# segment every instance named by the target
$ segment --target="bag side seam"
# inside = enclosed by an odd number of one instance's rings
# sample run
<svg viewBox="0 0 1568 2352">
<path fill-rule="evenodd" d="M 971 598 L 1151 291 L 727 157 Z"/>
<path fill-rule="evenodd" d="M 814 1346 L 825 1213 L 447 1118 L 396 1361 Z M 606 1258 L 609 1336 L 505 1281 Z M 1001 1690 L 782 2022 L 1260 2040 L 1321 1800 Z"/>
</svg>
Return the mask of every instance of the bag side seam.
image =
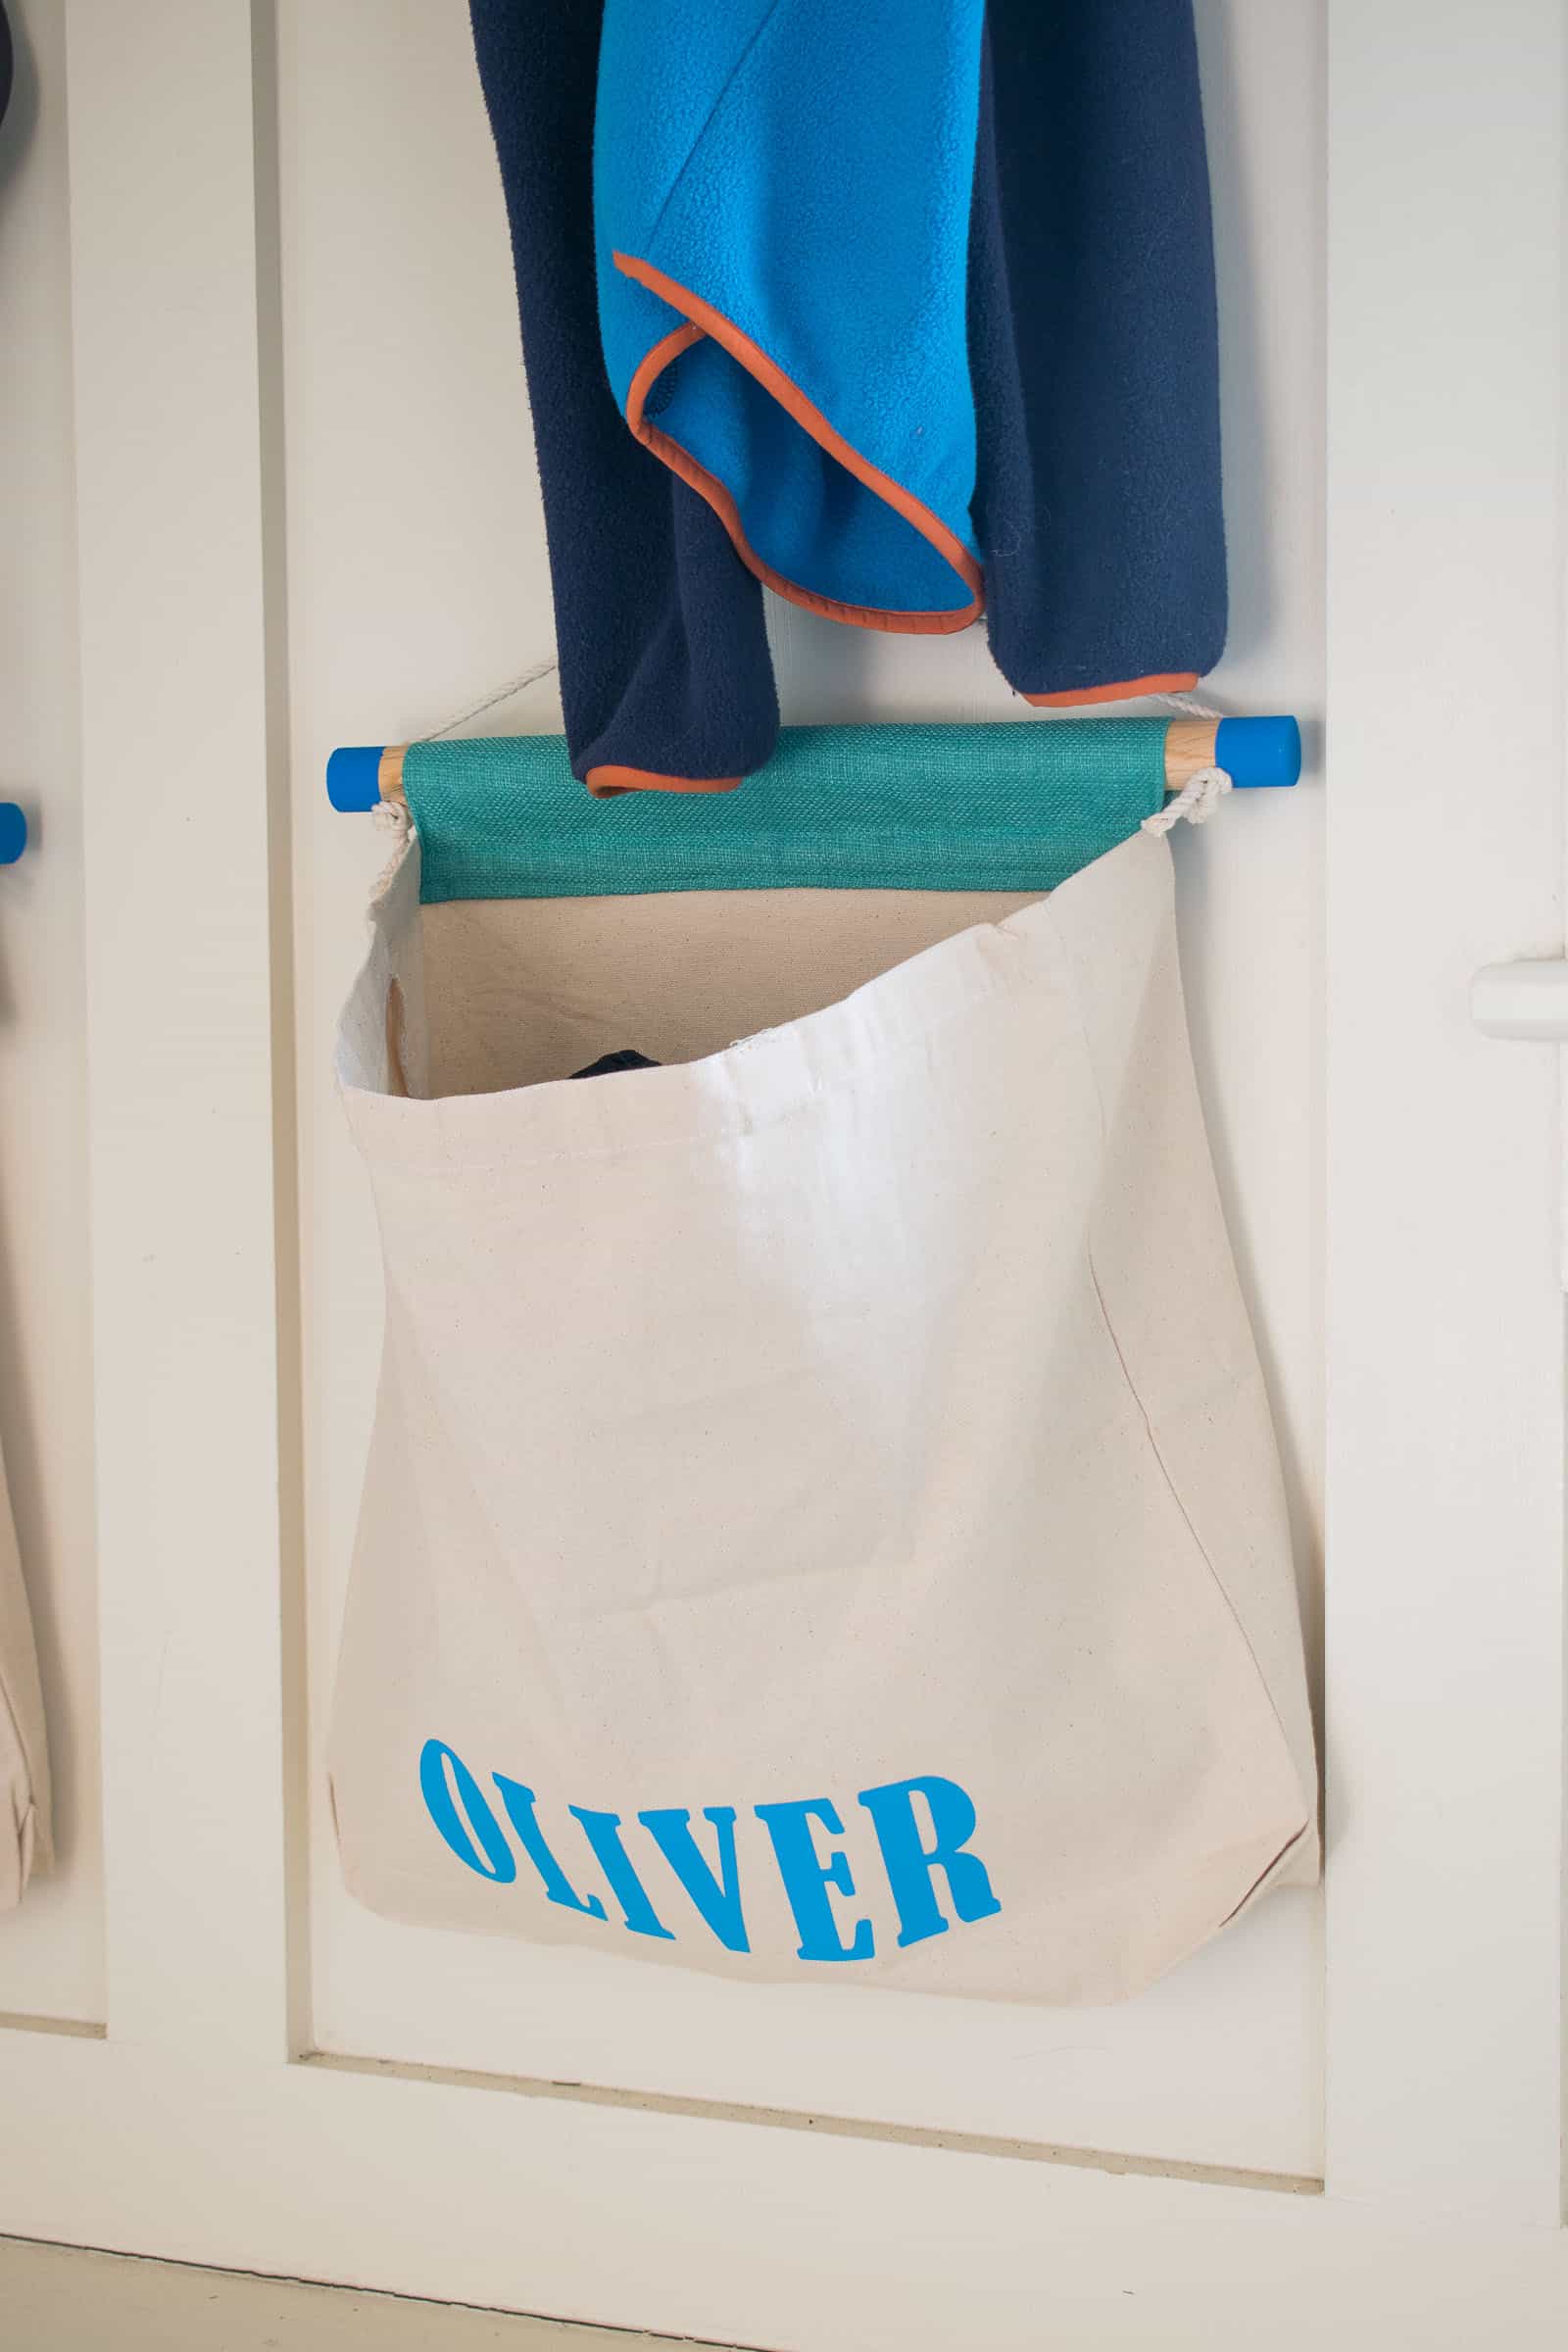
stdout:
<svg viewBox="0 0 1568 2352">
<path fill-rule="evenodd" d="M 1298 1779 L 1295 1755 L 1273 1688 L 1226 1583 L 1198 1531 L 1155 1432 L 1109 1311 L 1095 1255 L 1091 1210 L 1084 1244 L 1085 1257 L 1099 1312 L 1128 1394 L 1138 1412 L 1152 1453 L 1178 1512 L 1241 1641 L 1265 1698 L 1293 1780 Z M 1102 1146 L 1109 1131 L 1098 1069 L 1082 1008 L 1074 962 L 1057 942 L 1069 999 L 1091 1080 Z M 1256 1883 L 1260 1886 L 1281 1860 L 1311 1828 L 1315 1817 L 1315 1792 L 1298 1829 Z M 1252 1898 L 1253 1886 L 1237 1909 Z"/>
</svg>

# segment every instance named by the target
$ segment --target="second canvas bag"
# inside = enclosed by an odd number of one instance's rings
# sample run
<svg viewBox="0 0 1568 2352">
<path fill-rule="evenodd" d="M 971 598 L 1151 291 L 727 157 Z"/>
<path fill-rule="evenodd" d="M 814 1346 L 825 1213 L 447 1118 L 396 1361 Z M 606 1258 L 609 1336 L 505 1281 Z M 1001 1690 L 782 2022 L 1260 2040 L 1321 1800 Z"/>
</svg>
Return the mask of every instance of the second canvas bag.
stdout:
<svg viewBox="0 0 1568 2352">
<path fill-rule="evenodd" d="M 977 794 L 972 834 L 932 843 L 914 744 L 886 823 L 815 834 L 818 885 L 778 884 L 759 818 L 542 798 L 532 820 L 509 805 L 499 746 L 435 747 L 405 775 L 416 825 L 373 903 L 370 953 L 342 1018 L 339 1077 L 378 1207 L 388 1292 L 385 1353 L 336 1690 L 329 1772 L 348 1886 L 390 1918 L 610 1951 L 759 1983 L 827 1981 L 1043 2002 L 1109 2002 L 1150 1984 L 1269 1887 L 1317 1874 L 1316 1773 L 1276 1445 L 1211 1171 L 1185 1028 L 1168 843 L 1138 828 L 1161 797 L 1156 752 L 1096 777 L 1031 774 L 1027 816 Z M 661 1066 L 579 1080 L 573 1071 L 628 1047 Z"/>
<path fill-rule="evenodd" d="M 52 1867 L 50 1786 L 43 1705 L 35 1644 L 4 1468 L 0 1464 L 0 1914 L 18 1904 L 33 1874 Z"/>
</svg>

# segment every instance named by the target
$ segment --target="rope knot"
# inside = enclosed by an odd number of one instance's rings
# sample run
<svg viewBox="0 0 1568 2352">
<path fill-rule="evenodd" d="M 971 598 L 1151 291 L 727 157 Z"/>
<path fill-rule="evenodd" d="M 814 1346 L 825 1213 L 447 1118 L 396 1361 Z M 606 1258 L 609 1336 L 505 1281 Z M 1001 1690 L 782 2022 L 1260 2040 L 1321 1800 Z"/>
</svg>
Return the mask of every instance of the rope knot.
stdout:
<svg viewBox="0 0 1568 2352">
<path fill-rule="evenodd" d="M 1233 790 L 1233 779 L 1227 771 L 1215 765 L 1196 772 L 1180 793 L 1158 810 L 1142 821 L 1142 831 L 1157 836 L 1167 835 L 1178 821 L 1185 820 L 1195 825 L 1206 823 L 1223 797 Z"/>
</svg>

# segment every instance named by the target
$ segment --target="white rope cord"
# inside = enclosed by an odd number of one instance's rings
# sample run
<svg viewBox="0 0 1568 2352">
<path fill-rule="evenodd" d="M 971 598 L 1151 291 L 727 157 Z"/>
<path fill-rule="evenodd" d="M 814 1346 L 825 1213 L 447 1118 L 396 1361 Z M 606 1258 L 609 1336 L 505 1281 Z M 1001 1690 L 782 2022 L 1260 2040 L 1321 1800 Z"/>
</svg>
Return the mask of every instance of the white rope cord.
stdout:
<svg viewBox="0 0 1568 2352">
<path fill-rule="evenodd" d="M 1141 830 L 1155 836 L 1167 835 L 1180 820 L 1197 825 L 1206 822 L 1223 797 L 1233 790 L 1233 781 L 1229 773 L 1221 768 L 1210 766 L 1196 773 L 1177 796 L 1165 804 L 1160 810 L 1142 820 Z"/>
<path fill-rule="evenodd" d="M 404 857 L 412 829 L 412 815 L 405 802 L 399 801 L 379 801 L 372 811 L 372 827 L 387 840 L 387 853 L 374 880 L 371 891 L 372 900 L 378 899 L 391 882 Z"/>
<path fill-rule="evenodd" d="M 1165 836 L 1182 820 L 1198 826 L 1207 822 L 1222 799 L 1233 790 L 1233 779 L 1227 771 L 1215 764 L 1196 772 L 1180 792 L 1157 811 L 1142 821 L 1142 830 L 1154 836 Z M 1151 698 L 1184 717 L 1220 719 L 1225 713 L 1190 693 L 1169 693 Z"/>
<path fill-rule="evenodd" d="M 1228 715 L 1217 707 L 1189 692 L 1171 692 L 1152 695 L 1150 700 L 1168 709 L 1178 715 L 1193 718 L 1220 718 Z"/>
<path fill-rule="evenodd" d="M 421 742 L 433 742 L 525 691 L 558 670 L 558 661 L 553 657 L 537 662 L 470 708 L 462 711 L 427 733 L 411 739 Z"/>
<path fill-rule="evenodd" d="M 428 743 L 436 741 L 525 691 L 558 670 L 558 661 L 553 656 L 539 662 L 478 702 L 426 733 L 411 738 L 414 742 Z M 389 858 L 375 888 L 379 890 L 389 879 L 401 858 L 412 824 L 412 815 L 405 800 L 380 800 L 372 812 L 372 823 L 378 831 L 389 838 Z"/>
</svg>

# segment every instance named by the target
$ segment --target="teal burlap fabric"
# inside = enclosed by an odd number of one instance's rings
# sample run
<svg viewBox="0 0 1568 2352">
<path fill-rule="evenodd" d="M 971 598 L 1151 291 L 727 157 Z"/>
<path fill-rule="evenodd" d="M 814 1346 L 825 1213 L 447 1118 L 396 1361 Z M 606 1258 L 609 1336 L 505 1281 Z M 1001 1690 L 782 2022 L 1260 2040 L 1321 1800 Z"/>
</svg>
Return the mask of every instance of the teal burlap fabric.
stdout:
<svg viewBox="0 0 1568 2352">
<path fill-rule="evenodd" d="M 414 744 L 405 755 L 404 787 L 421 840 L 423 902 L 775 888 L 1047 891 L 1131 835 L 1162 804 L 1164 719 L 952 724 L 901 724 L 784 729 L 775 757 L 732 794 L 636 793 L 597 802 L 572 778 L 563 738 L 548 736 Z"/>
</svg>

